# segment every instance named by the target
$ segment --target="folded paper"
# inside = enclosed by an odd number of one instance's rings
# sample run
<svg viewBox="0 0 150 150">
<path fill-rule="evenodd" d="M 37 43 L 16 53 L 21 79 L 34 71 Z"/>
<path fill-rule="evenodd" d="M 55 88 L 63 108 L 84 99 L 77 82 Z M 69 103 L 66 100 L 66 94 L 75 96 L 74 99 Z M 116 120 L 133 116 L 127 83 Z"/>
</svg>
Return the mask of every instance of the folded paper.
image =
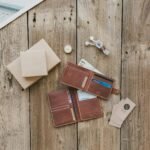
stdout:
<svg viewBox="0 0 150 150">
<path fill-rule="evenodd" d="M 29 51 L 21 52 L 20 54 L 21 62 L 21 66 L 22 76 L 25 77 L 31 77 L 40 76 L 44 76 L 48 75 L 48 70 L 47 66 L 46 57 L 45 51 L 41 50 L 37 51 L 38 50 L 31 50 L 33 51 Z"/>
<path fill-rule="evenodd" d="M 26 78 L 22 77 L 21 66 L 21 60 L 19 56 L 18 58 L 8 65 L 7 68 L 12 74 L 16 79 L 22 87 L 24 89 L 28 88 L 30 86 L 40 79 L 42 77 L 34 77 Z M 59 63 L 60 63 L 60 59 L 58 57 L 54 52 L 49 46 L 46 42 L 46 41 L 42 39 L 43 40 L 41 40 L 28 50 L 30 51 L 35 50 L 40 51 L 44 51 L 46 55 L 47 66 L 48 70 L 49 71 L 53 68 Z"/>
</svg>

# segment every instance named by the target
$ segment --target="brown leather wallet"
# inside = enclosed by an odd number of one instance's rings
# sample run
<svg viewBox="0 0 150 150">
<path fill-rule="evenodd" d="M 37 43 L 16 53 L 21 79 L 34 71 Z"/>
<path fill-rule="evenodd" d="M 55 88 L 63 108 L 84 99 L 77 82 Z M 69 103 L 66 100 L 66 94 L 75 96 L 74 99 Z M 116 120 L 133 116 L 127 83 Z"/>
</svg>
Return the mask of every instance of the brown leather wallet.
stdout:
<svg viewBox="0 0 150 150">
<path fill-rule="evenodd" d="M 49 95 L 50 108 L 53 120 L 54 126 L 57 127 L 63 126 L 65 125 L 72 124 L 78 122 L 92 119 L 97 118 L 103 117 L 103 113 L 101 104 L 99 99 L 98 98 L 94 98 L 85 100 L 79 100 L 77 92 L 77 91 L 78 90 L 70 88 L 72 89 L 63 89 L 51 92 Z"/>
<path fill-rule="evenodd" d="M 67 85 L 71 87 L 85 91 L 98 96 L 99 97 L 105 100 L 107 100 L 111 94 L 117 94 L 121 93 L 117 89 L 113 88 L 114 80 L 109 78 L 105 76 L 94 72 L 85 68 L 79 66 L 75 64 L 69 62 L 64 70 L 64 71 L 62 75 L 60 81 L 61 83 Z"/>
</svg>

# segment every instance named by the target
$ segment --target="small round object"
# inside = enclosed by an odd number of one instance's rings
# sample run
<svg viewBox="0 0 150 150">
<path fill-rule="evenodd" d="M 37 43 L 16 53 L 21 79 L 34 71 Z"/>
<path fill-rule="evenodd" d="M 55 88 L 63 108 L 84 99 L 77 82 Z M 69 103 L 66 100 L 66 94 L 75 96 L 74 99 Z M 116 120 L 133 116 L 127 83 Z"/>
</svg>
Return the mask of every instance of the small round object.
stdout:
<svg viewBox="0 0 150 150">
<path fill-rule="evenodd" d="M 90 36 L 90 40 L 94 40 L 94 37 L 92 36 Z"/>
<path fill-rule="evenodd" d="M 129 110 L 130 109 L 130 105 L 129 104 L 125 104 L 124 107 L 125 110 Z"/>
<path fill-rule="evenodd" d="M 87 41 L 85 42 L 85 46 L 89 46 L 90 43 Z"/>
<path fill-rule="evenodd" d="M 64 52 L 68 54 L 72 52 L 72 49 L 71 45 L 66 45 L 64 48 Z"/>
</svg>

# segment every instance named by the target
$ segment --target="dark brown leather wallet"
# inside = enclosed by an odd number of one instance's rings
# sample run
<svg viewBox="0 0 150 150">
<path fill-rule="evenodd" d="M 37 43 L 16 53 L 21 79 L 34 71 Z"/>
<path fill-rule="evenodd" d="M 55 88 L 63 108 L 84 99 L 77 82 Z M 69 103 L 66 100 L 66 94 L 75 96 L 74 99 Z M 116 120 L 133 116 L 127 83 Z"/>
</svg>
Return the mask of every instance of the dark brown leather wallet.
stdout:
<svg viewBox="0 0 150 150">
<path fill-rule="evenodd" d="M 107 77 L 103 75 L 96 73 L 92 71 L 79 66 L 75 64 L 69 62 L 64 70 L 64 71 L 61 77 L 60 82 L 63 84 L 67 85 L 71 87 L 85 91 L 92 94 L 96 95 L 101 98 L 105 100 L 107 100 L 111 94 L 118 94 L 121 92 L 113 87 L 114 81 L 114 80 Z"/>
<path fill-rule="evenodd" d="M 76 89 L 62 89 L 60 90 L 54 91 L 50 93 L 49 94 L 49 98 L 51 114 L 52 114 L 53 122 L 55 127 L 58 127 L 66 125 L 71 124 L 78 122 L 92 119 L 97 118 L 103 117 L 103 113 L 100 101 L 98 98 L 94 98 L 85 100 L 79 100 L 78 96 L 77 91 Z"/>
</svg>

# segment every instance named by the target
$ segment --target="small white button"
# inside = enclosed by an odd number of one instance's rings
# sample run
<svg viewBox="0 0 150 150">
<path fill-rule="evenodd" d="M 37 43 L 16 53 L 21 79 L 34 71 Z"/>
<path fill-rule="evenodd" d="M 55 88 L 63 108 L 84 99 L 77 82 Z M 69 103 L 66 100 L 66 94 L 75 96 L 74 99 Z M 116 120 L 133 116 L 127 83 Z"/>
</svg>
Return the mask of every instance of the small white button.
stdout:
<svg viewBox="0 0 150 150">
<path fill-rule="evenodd" d="M 72 52 L 72 49 L 71 45 L 66 45 L 64 48 L 64 52 L 68 54 Z"/>
<path fill-rule="evenodd" d="M 94 37 L 92 36 L 90 36 L 90 40 L 93 41 L 94 39 Z"/>
</svg>

